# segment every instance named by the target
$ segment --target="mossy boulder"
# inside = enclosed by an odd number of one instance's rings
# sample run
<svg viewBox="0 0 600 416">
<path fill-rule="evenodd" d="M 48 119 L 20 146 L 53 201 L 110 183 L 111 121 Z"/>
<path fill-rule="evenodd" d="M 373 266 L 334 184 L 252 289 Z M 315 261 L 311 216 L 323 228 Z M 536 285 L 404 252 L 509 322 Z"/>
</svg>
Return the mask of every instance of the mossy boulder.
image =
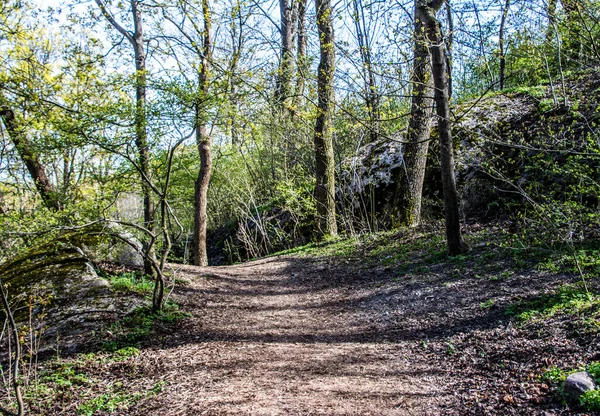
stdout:
<svg viewBox="0 0 600 416">
<path fill-rule="evenodd" d="M 130 311 L 141 303 L 138 299 L 124 297 L 112 291 L 108 282 L 97 274 L 94 265 L 87 254 L 76 243 L 82 243 L 84 238 L 90 246 L 95 238 L 93 234 L 75 233 L 65 233 L 49 242 L 38 243 L 18 256 L 0 265 L 0 277 L 7 289 L 8 296 L 16 319 L 24 332 L 34 331 L 53 345 L 42 345 L 42 349 L 53 348 L 59 339 L 62 345 L 66 345 L 71 348 L 82 343 L 88 343 L 90 332 L 99 327 L 99 323 L 106 322 Z"/>
</svg>

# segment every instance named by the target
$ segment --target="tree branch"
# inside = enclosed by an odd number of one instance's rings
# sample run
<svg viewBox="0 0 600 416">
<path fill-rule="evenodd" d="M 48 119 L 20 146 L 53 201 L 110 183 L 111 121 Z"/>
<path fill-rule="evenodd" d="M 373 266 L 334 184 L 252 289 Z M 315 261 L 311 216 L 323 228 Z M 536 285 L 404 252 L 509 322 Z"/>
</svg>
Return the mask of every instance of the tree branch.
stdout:
<svg viewBox="0 0 600 416">
<path fill-rule="evenodd" d="M 102 13 L 112 26 L 124 36 L 131 44 L 135 46 L 135 41 L 131 33 L 125 29 L 119 24 L 108 10 L 102 0 L 94 0 L 100 9 Z"/>
</svg>

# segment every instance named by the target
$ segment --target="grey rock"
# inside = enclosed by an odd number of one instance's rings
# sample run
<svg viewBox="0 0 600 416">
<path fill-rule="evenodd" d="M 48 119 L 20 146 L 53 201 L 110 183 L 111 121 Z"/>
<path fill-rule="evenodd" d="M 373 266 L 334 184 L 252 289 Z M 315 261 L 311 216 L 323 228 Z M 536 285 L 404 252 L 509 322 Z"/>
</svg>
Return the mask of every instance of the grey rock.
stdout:
<svg viewBox="0 0 600 416">
<path fill-rule="evenodd" d="M 562 391 L 565 398 L 569 403 L 578 404 L 582 394 L 588 391 L 597 389 L 595 383 L 592 377 L 587 372 L 583 371 L 584 372 L 579 372 L 569 375 L 563 384 Z"/>
</svg>

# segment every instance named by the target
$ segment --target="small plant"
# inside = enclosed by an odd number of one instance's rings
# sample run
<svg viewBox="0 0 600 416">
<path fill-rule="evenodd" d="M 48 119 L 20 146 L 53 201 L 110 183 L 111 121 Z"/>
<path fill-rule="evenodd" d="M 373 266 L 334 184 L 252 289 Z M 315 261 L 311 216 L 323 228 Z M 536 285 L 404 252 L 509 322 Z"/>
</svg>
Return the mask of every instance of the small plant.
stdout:
<svg viewBox="0 0 600 416">
<path fill-rule="evenodd" d="M 595 380 L 597 384 L 600 384 L 600 362 L 594 362 L 588 365 L 586 370 Z"/>
<path fill-rule="evenodd" d="M 144 396 L 140 393 L 129 394 L 122 392 L 111 392 L 109 393 L 105 393 L 85 402 L 77 407 L 77 415 L 87 416 L 91 416 L 100 411 L 105 412 L 113 412 L 117 410 L 124 410 L 133 405 Z"/>
<path fill-rule="evenodd" d="M 580 404 L 582 408 L 588 411 L 594 411 L 592 412 L 600 411 L 600 390 L 592 390 L 584 393 L 580 398 Z"/>
<path fill-rule="evenodd" d="M 144 275 L 140 272 L 124 272 L 118 275 L 112 275 L 104 273 L 99 273 L 109 281 L 113 290 L 119 292 L 132 292 L 144 295 L 149 295 L 153 293 L 154 285 L 154 279 Z"/>
<path fill-rule="evenodd" d="M 549 111 L 553 109 L 554 107 L 554 101 L 551 99 L 543 99 L 539 102 L 537 110 L 539 114 L 544 113 Z"/>
<path fill-rule="evenodd" d="M 561 369 L 557 367 L 552 367 L 547 370 L 544 373 L 541 377 L 542 380 L 553 384 L 559 384 L 565 381 L 567 374 Z"/>
<path fill-rule="evenodd" d="M 141 307 L 137 309 L 131 314 L 123 319 L 110 325 L 107 331 L 114 339 L 103 343 L 103 349 L 106 351 L 120 352 L 121 357 L 136 355 L 140 352 L 132 347 L 139 345 L 140 342 L 151 334 L 156 324 L 160 322 L 170 324 L 190 315 L 181 311 L 175 303 L 168 301 L 163 310 L 159 311 L 154 311 L 148 307 Z"/>
<path fill-rule="evenodd" d="M 496 302 L 496 300 L 494 299 L 490 299 L 486 301 L 481 303 L 480 304 L 480 308 L 483 309 L 488 309 L 494 306 Z"/>
<path fill-rule="evenodd" d="M 456 351 L 456 349 L 454 345 L 450 340 L 447 344 L 446 353 L 449 355 L 454 355 Z"/>
</svg>

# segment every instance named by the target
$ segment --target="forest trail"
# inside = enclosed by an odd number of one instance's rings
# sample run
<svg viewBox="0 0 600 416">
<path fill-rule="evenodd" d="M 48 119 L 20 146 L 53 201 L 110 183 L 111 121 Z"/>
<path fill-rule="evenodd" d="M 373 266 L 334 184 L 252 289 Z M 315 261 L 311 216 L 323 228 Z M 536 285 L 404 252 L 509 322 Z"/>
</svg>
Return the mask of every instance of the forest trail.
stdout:
<svg viewBox="0 0 600 416">
<path fill-rule="evenodd" d="M 163 345 L 144 350 L 136 367 L 154 382 L 166 381 L 167 391 L 137 409 L 140 414 L 183 415 L 249 414 L 254 415 L 410 415 L 439 414 L 450 393 L 444 387 L 448 374 L 431 361 L 431 357 L 415 340 L 373 331 L 373 325 L 357 306 L 366 299 L 364 291 L 353 285 L 328 284 L 332 279 L 338 281 L 345 276 L 334 276 L 332 270 L 325 265 L 294 258 L 269 258 L 241 265 L 199 268 L 186 266 L 179 273 L 191 282 L 175 292 L 182 309 L 192 313 L 194 317 L 184 320 L 176 332 L 164 337 Z"/>
</svg>

